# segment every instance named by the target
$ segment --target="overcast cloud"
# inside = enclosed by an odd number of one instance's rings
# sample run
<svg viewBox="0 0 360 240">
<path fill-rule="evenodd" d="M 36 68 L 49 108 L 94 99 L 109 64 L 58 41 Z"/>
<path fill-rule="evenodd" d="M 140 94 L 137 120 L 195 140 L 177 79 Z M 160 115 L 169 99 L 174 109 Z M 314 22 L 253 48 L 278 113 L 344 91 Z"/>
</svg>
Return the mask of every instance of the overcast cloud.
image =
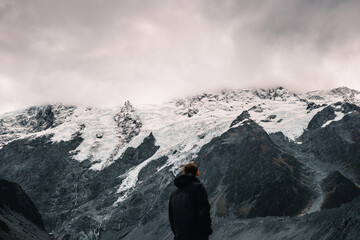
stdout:
<svg viewBox="0 0 360 240">
<path fill-rule="evenodd" d="M 282 86 L 296 92 L 345 86 L 360 90 L 360 13 L 360 0 L 207 0 L 133 0 L 125 1 L 113 0 L 0 0 L 0 113 L 31 105 L 59 102 L 70 104 L 108 106 L 121 104 L 128 99 L 136 103 L 156 103 L 193 94 L 227 88 L 264 88 Z"/>
</svg>

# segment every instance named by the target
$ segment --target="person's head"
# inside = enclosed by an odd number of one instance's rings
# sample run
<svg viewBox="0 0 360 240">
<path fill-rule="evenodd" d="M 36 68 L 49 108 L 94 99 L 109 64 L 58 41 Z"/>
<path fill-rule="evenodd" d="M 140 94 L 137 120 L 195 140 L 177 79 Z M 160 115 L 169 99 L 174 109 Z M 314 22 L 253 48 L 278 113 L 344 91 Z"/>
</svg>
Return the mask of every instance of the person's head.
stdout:
<svg viewBox="0 0 360 240">
<path fill-rule="evenodd" d="M 198 167 L 195 163 L 192 162 L 187 164 L 183 167 L 182 174 L 184 175 L 188 175 L 199 176 L 199 172 Z"/>
</svg>

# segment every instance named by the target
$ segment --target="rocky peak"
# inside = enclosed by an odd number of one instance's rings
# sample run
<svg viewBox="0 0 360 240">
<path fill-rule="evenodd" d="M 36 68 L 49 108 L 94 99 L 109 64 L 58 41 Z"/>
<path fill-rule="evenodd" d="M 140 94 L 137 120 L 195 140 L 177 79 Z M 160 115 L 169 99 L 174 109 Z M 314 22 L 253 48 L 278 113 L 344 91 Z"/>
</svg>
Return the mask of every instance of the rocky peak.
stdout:
<svg viewBox="0 0 360 240">
<path fill-rule="evenodd" d="M 130 102 L 130 101 L 127 100 L 122 107 L 120 112 L 122 113 L 125 112 L 133 112 L 135 111 L 133 107 Z"/>
<path fill-rule="evenodd" d="M 295 157 L 279 148 L 270 138 L 263 128 L 251 120 L 247 120 L 244 124 L 231 128 L 220 136 L 215 138 L 210 142 L 202 147 L 195 161 L 201 168 L 202 174 L 202 182 L 206 185 L 210 195 L 210 199 L 213 198 L 215 215 L 221 217 L 232 216 L 236 216 L 240 218 L 248 218 L 264 216 L 292 216 L 297 214 L 303 210 L 308 204 L 311 193 L 310 189 L 303 183 L 307 182 L 302 177 L 300 163 Z M 237 119 L 239 120 L 248 118 L 248 114 L 245 110 Z"/>
<path fill-rule="evenodd" d="M 248 111 L 244 110 L 246 111 L 244 111 L 231 123 L 230 127 L 231 127 L 247 119 L 250 119 L 250 115 Z"/>
<path fill-rule="evenodd" d="M 284 101 L 289 98 L 293 97 L 297 97 L 297 95 L 282 87 L 276 87 L 278 88 L 263 89 L 255 90 L 253 94 L 262 99 L 278 100 L 282 100 Z"/>
<path fill-rule="evenodd" d="M 340 88 L 336 88 L 330 91 L 330 94 L 333 95 L 337 96 L 342 97 L 343 100 L 347 102 L 358 102 L 360 98 L 356 99 L 357 98 L 355 97 L 360 95 L 360 92 L 346 87 L 338 87 Z"/>
<path fill-rule="evenodd" d="M 360 112 L 360 107 L 354 104 L 346 102 L 338 102 L 326 107 L 317 113 L 309 123 L 308 125 L 308 129 L 311 130 L 324 126 L 325 123 L 329 121 L 334 120 L 337 116 L 337 115 L 341 113 L 343 114 L 347 114 L 354 111 Z M 316 108 L 323 107 L 324 105 L 320 106 L 314 107 Z"/>
<path fill-rule="evenodd" d="M 303 95 L 306 99 L 312 100 L 319 101 L 323 103 L 331 104 L 338 101 L 343 101 L 351 103 L 359 104 L 360 102 L 360 91 L 355 90 L 347 87 L 338 87 L 340 88 L 335 88 L 329 91 L 320 90 L 316 91 L 312 91 L 308 92 Z"/>
<path fill-rule="evenodd" d="M 333 89 L 330 91 L 331 93 L 345 96 L 348 95 L 360 94 L 360 92 L 356 90 L 348 88 L 349 87 L 339 87 L 334 89 Z"/>
<path fill-rule="evenodd" d="M 114 116 L 114 120 L 119 128 L 120 133 L 126 142 L 129 142 L 134 136 L 138 135 L 142 126 L 142 123 L 140 119 L 132 105 L 127 100 L 121 108 L 120 112 L 118 113 Z"/>
<path fill-rule="evenodd" d="M 71 106 L 66 106 L 59 104 L 52 105 L 34 106 L 24 110 L 25 111 L 10 113 L 0 117 L 0 146 L 5 144 L 26 134 L 40 132 L 60 125 L 65 122 L 66 119 L 74 113 L 75 107 Z"/>
</svg>

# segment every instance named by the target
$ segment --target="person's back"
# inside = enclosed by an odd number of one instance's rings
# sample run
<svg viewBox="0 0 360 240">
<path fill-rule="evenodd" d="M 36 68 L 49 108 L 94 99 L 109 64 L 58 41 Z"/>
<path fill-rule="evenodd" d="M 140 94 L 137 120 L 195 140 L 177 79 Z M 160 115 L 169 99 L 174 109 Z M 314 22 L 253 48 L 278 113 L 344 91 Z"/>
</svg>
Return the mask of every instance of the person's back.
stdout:
<svg viewBox="0 0 360 240">
<path fill-rule="evenodd" d="M 196 164 L 191 163 L 184 166 L 183 174 L 175 178 L 174 183 L 177 189 L 171 193 L 169 204 L 169 218 L 172 230 L 176 240 L 206 240 L 212 232 L 211 225 L 210 210 L 210 206 L 205 188 L 196 177 L 199 173 Z"/>
</svg>

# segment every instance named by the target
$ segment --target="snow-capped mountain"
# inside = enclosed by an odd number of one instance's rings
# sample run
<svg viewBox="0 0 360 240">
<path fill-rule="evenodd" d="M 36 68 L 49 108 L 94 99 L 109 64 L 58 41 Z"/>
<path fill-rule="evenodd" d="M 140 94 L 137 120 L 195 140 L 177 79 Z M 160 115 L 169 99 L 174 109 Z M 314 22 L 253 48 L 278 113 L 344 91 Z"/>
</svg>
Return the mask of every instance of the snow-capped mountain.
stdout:
<svg viewBox="0 0 360 240">
<path fill-rule="evenodd" d="M 167 222 L 167 199 L 172 187 L 171 182 L 184 163 L 194 161 L 199 164 L 201 173 L 200 179 L 208 189 L 214 221 L 220 232 L 225 229 L 221 226 L 224 219 L 233 219 L 272 216 L 298 216 L 320 211 L 325 203 L 334 202 L 346 203 L 340 192 L 330 196 L 328 189 L 341 189 L 342 184 L 334 185 L 331 176 L 335 176 L 343 182 L 352 182 L 346 185 L 356 188 L 360 175 L 360 92 L 343 87 L 327 91 L 315 91 L 298 95 L 280 87 L 275 89 L 233 90 L 203 94 L 158 105 L 143 105 L 135 106 L 126 101 L 123 106 L 108 108 L 65 106 L 58 104 L 31 108 L 0 115 L 0 177 L 19 183 L 35 203 L 43 216 L 46 229 L 57 237 L 66 239 L 165 239 L 171 235 Z M 339 175 L 331 175 L 336 170 Z"/>
</svg>

